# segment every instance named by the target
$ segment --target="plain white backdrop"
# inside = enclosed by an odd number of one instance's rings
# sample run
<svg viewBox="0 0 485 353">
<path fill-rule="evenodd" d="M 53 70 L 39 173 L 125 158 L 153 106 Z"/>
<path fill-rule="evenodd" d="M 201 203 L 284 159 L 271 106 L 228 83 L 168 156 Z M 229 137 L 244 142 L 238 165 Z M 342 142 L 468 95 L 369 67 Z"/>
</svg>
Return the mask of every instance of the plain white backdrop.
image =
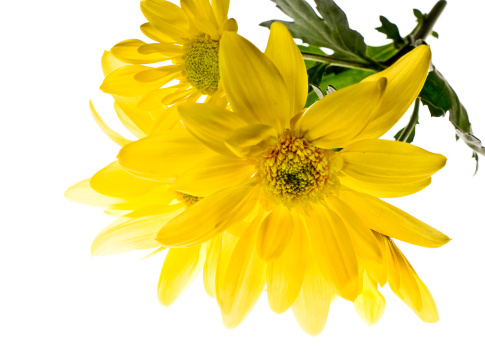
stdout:
<svg viewBox="0 0 485 353">
<path fill-rule="evenodd" d="M 114 160 L 118 149 L 97 127 L 89 113 L 88 102 L 91 98 L 102 115 L 111 125 L 124 133 L 114 114 L 111 98 L 97 90 L 102 80 L 100 59 L 103 52 L 119 41 L 130 38 L 145 39 L 138 28 L 144 21 L 137 0 L 28 1 L 5 1 L 0 5 L 1 53 L 1 200 L 2 206 L 0 261 L 0 351 L 5 352 L 249 352 L 271 351 L 284 352 L 390 352 L 485 352 L 484 256 L 485 240 L 485 157 L 476 177 L 470 150 L 460 141 L 455 143 L 453 130 L 446 118 L 431 118 L 423 108 L 415 144 L 448 157 L 447 166 L 435 176 L 432 185 L 420 193 L 390 202 L 446 233 L 454 239 L 441 249 L 426 249 L 398 243 L 433 294 L 442 318 L 437 324 L 424 324 L 386 286 L 383 290 L 387 302 L 385 315 L 378 324 L 370 328 L 358 318 L 350 302 L 339 299 L 333 303 L 325 330 L 316 338 L 303 334 L 290 312 L 280 315 L 272 314 L 264 294 L 248 318 L 235 330 L 223 328 L 216 302 L 205 295 L 201 277 L 168 309 L 158 303 L 155 291 L 164 254 L 140 261 L 145 252 L 98 258 L 89 256 L 90 243 L 99 230 L 113 220 L 101 210 L 72 203 L 63 198 L 64 190 Z M 476 135 L 485 138 L 483 49 L 481 37 L 483 22 L 479 1 L 451 1 L 435 27 L 441 39 L 430 39 L 434 63 L 450 82 L 468 110 Z M 436 1 L 337 0 L 338 4 L 346 11 L 352 28 L 359 30 L 371 46 L 388 43 L 384 35 L 375 31 L 381 13 L 400 26 L 403 35 L 414 27 L 413 7 L 428 12 Z M 239 21 L 239 33 L 264 49 L 269 31 L 257 25 L 264 20 L 285 18 L 270 0 L 232 0 L 230 15 Z M 390 137 L 407 122 L 409 112 L 386 136 Z"/>
</svg>

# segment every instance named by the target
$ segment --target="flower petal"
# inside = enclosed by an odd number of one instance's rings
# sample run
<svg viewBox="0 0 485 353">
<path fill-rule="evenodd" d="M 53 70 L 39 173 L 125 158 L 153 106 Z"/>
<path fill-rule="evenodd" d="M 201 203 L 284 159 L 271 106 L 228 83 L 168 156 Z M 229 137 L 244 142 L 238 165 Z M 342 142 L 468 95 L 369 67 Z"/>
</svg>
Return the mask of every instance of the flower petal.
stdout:
<svg viewBox="0 0 485 353">
<path fill-rule="evenodd" d="M 259 156 L 271 147 L 277 142 L 278 134 L 276 130 L 271 126 L 259 124 L 255 124 L 251 125 L 248 125 L 233 131 L 227 138 L 225 142 L 226 146 L 237 156 L 243 158 L 253 158 Z"/>
<path fill-rule="evenodd" d="M 202 270 L 206 256 L 207 248 L 207 244 L 203 244 L 192 247 L 181 249 L 169 249 L 161 271 L 158 287 L 158 299 L 161 304 L 167 306 L 171 305 L 179 296 L 193 281 Z"/>
<path fill-rule="evenodd" d="M 191 0 L 180 0 L 181 6 L 190 18 L 191 21 L 201 32 L 209 34 L 213 40 L 219 40 L 218 24 L 209 1 Z"/>
<path fill-rule="evenodd" d="M 383 78 L 377 81 L 367 82 L 363 82 L 344 88 L 324 97 L 308 109 L 304 114 L 299 122 L 299 134 L 317 146 L 325 149 L 338 148 L 343 147 L 352 141 L 352 139 L 359 135 L 376 113 L 386 88 L 386 79 Z"/>
<path fill-rule="evenodd" d="M 362 291 L 353 303 L 354 308 L 362 320 L 367 323 L 367 325 L 371 326 L 377 323 L 381 318 L 384 313 L 385 307 L 385 300 L 381 293 L 377 290 L 377 282 L 373 280 L 365 273 L 363 275 L 363 287 Z"/>
<path fill-rule="evenodd" d="M 204 265 L 203 274 L 204 287 L 208 295 L 213 298 L 216 296 L 216 277 L 218 264 L 220 260 L 221 251 L 222 245 L 222 234 L 211 239 L 208 246 L 206 260 Z"/>
<path fill-rule="evenodd" d="M 161 246 L 155 239 L 158 232 L 164 224 L 177 215 L 182 211 L 181 204 L 168 206 L 155 206 L 146 208 L 132 212 L 112 223 L 98 234 L 91 245 L 91 254 L 95 256 L 100 256 L 117 254 L 135 250 L 144 250 Z"/>
<path fill-rule="evenodd" d="M 211 0 L 211 5 L 218 23 L 221 28 L 226 21 L 228 17 L 228 13 L 230 0 Z"/>
<path fill-rule="evenodd" d="M 119 161 L 121 166 L 130 173 L 141 178 L 158 181 L 171 181 L 202 158 L 210 156 L 214 153 L 207 148 L 200 142 L 191 135 L 184 128 L 179 128 L 156 135 L 153 135 L 134 142 L 122 148 L 118 156 Z"/>
<path fill-rule="evenodd" d="M 230 151 L 224 142 L 231 132 L 247 124 L 239 115 L 221 107 L 209 104 L 186 103 L 179 106 L 178 110 L 182 118 L 182 120 L 188 131 L 208 147 L 212 149 L 216 152 L 230 157 L 234 157 L 234 153 Z"/>
<path fill-rule="evenodd" d="M 174 181 L 173 188 L 184 193 L 205 197 L 210 195 L 222 189 L 247 184 L 250 180 L 251 176 L 255 173 L 255 166 L 249 163 L 245 160 L 216 155 L 204 159 L 187 170 Z"/>
<path fill-rule="evenodd" d="M 118 198 L 116 198 L 104 195 L 97 192 L 91 187 L 90 182 L 91 179 L 86 179 L 73 185 L 68 189 L 66 191 L 64 196 L 71 201 L 87 205 L 98 207 L 108 208 L 116 204 L 122 203 L 125 200 Z"/>
<path fill-rule="evenodd" d="M 290 111 L 295 115 L 301 112 L 305 105 L 308 93 L 308 77 L 304 61 L 301 53 L 294 41 L 293 37 L 284 24 L 275 21 L 271 26 L 268 42 L 265 53 L 277 68 L 283 78 L 286 85 L 290 100 Z"/>
<path fill-rule="evenodd" d="M 267 293 L 269 305 L 274 312 L 279 313 L 283 313 L 291 307 L 299 294 L 305 274 L 308 256 L 307 233 L 300 219 L 295 217 L 295 230 L 289 244 L 280 256 L 276 260 L 268 262 L 267 277 Z"/>
<path fill-rule="evenodd" d="M 208 240 L 225 230 L 231 225 L 245 218 L 254 209 L 258 189 L 253 186 L 239 186 L 233 188 L 222 190 L 201 200 L 197 203 L 186 210 L 180 215 L 165 225 L 158 234 L 157 239 L 162 245 L 172 247 L 185 247 L 199 244 Z"/>
<path fill-rule="evenodd" d="M 359 137 L 361 139 L 378 138 L 390 129 L 402 116 L 407 110 L 416 98 L 424 85 L 429 67 L 431 58 L 431 52 L 428 45 L 421 45 L 416 48 L 401 58 L 389 68 L 366 78 L 362 82 L 374 82 L 384 77 L 388 80 L 387 88 L 378 111 L 372 120 Z"/>
<path fill-rule="evenodd" d="M 429 184 L 429 177 L 443 167 L 446 163 L 446 158 L 439 154 L 435 154 L 405 142 L 372 139 L 358 141 L 345 148 L 339 153 L 344 162 L 342 170 L 344 174 L 341 178 L 343 184 L 360 191 L 366 192 L 366 186 L 378 196 L 383 195 L 383 197 L 388 195 L 403 196 L 417 192 Z"/>
<path fill-rule="evenodd" d="M 257 232 L 257 236 L 256 249 L 259 256 L 266 261 L 277 259 L 289 244 L 293 235 L 293 231 L 294 227 L 293 218 L 287 206 L 279 205 L 263 220 Z"/>
<path fill-rule="evenodd" d="M 92 103 L 92 101 L 90 101 L 90 107 L 91 113 L 96 122 L 103 132 L 114 142 L 122 147 L 132 142 L 131 140 L 125 138 L 111 129 L 102 119 L 97 112 L 94 107 Z"/>
<path fill-rule="evenodd" d="M 128 39 L 130 40 L 125 40 L 115 45 L 111 50 L 112 54 L 119 60 L 126 63 L 137 64 L 147 64 L 159 62 L 170 58 L 160 52 L 149 53 L 145 54 L 138 51 L 140 47 L 146 45 L 146 43 L 140 40 L 134 39 Z"/>
<path fill-rule="evenodd" d="M 99 171 L 91 178 L 91 185 L 93 189 L 102 194 L 113 197 L 126 198 L 139 196 L 147 193 L 160 185 L 160 183 L 138 178 L 127 172 L 121 167 L 118 161 L 115 161 Z"/>
<path fill-rule="evenodd" d="M 341 190 L 340 197 L 358 214 L 370 228 L 378 232 L 405 242 L 420 246 L 433 248 L 442 246 L 451 240 L 446 235 L 399 209 L 383 201 L 371 196 L 355 192 Z"/>
<path fill-rule="evenodd" d="M 250 42 L 233 32 L 225 32 L 221 41 L 220 54 L 220 63 L 221 79 L 232 109 L 251 124 L 266 124 L 274 127 L 280 132 L 289 125 L 289 121 L 293 115 L 290 109 L 289 96 L 283 78 L 273 63 Z"/>
<path fill-rule="evenodd" d="M 223 323 L 228 328 L 234 328 L 240 324 L 253 308 L 260 296 L 265 286 L 266 272 L 266 263 L 256 253 L 256 232 L 258 224 L 256 222 L 252 222 L 247 231 L 239 240 L 236 245 L 232 254 L 221 288 L 221 308 Z"/>
<path fill-rule="evenodd" d="M 292 307 L 293 314 L 300 327 L 307 333 L 313 336 L 318 335 L 323 329 L 326 323 L 331 302 L 334 294 L 332 286 L 324 277 L 314 259 L 309 255 L 308 264 L 300 292 Z"/>
<path fill-rule="evenodd" d="M 306 217 L 306 222 L 309 230 L 311 246 L 313 250 L 313 255 L 324 276 L 333 284 L 339 295 L 345 299 L 353 301 L 359 293 L 359 270 L 358 263 L 353 244 L 344 224 L 338 215 L 333 211 L 324 206 L 315 206 L 315 212 L 311 215 Z"/>
<path fill-rule="evenodd" d="M 139 3 L 143 14 L 153 27 L 164 34 L 170 36 L 175 41 L 181 41 L 189 35 L 189 22 L 187 17 L 183 10 L 169 1 L 159 0 L 144 0 Z"/>
</svg>

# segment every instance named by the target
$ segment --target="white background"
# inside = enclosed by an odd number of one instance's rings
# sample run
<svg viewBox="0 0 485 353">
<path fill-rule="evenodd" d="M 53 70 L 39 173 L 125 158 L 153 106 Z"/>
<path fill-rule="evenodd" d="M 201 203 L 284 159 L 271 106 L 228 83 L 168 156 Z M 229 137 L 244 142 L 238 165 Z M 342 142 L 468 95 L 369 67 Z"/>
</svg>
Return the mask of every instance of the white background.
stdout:
<svg viewBox="0 0 485 353">
<path fill-rule="evenodd" d="M 1 52 L 1 201 L 2 205 L 0 263 L 0 351 L 5 352 L 184 352 L 202 351 L 223 352 L 295 351 L 304 352 L 390 352 L 484 352 L 485 305 L 483 298 L 485 227 L 485 158 L 476 177 L 471 152 L 461 141 L 455 143 L 453 129 L 445 118 L 431 118 L 423 108 L 415 144 L 448 157 L 448 165 L 435 176 L 432 185 L 420 193 L 390 202 L 450 235 L 454 239 L 441 249 L 424 249 L 400 243 L 401 248 L 434 295 L 442 319 L 436 324 L 424 324 L 386 286 L 383 290 L 387 303 L 384 318 L 370 329 L 358 317 L 350 303 L 340 299 L 333 303 L 325 330 L 316 338 L 303 334 L 289 311 L 281 316 L 271 313 L 264 294 L 248 318 L 235 330 L 223 328 L 216 302 L 205 295 L 200 277 L 168 310 L 157 303 L 156 287 L 163 256 L 140 261 L 145 254 L 136 253 L 100 258 L 90 257 L 90 243 L 99 230 L 112 220 L 100 210 L 72 203 L 63 198 L 64 189 L 88 176 L 115 159 L 118 149 L 97 127 L 89 113 L 88 101 L 92 98 L 105 119 L 118 129 L 110 98 L 97 91 L 102 79 L 100 59 L 103 52 L 119 41 L 130 38 L 145 39 L 137 27 L 144 22 L 137 0 L 32 1 L 3 1 L 0 6 Z M 434 62 L 456 90 L 468 110 L 476 135 L 485 139 L 484 89 L 483 52 L 483 14 L 478 1 L 451 1 L 436 26 L 440 39 L 430 39 Z M 387 44 L 385 36 L 375 31 L 380 13 L 398 24 L 403 35 L 414 26 L 413 8 L 429 11 L 435 1 L 339 0 L 338 4 L 346 11 L 352 28 L 360 30 L 369 45 Z M 232 0 L 230 15 L 239 21 L 240 33 L 263 49 L 269 32 L 257 25 L 264 20 L 285 18 L 270 0 Z M 408 113 L 387 136 L 391 136 L 407 122 Z"/>
</svg>

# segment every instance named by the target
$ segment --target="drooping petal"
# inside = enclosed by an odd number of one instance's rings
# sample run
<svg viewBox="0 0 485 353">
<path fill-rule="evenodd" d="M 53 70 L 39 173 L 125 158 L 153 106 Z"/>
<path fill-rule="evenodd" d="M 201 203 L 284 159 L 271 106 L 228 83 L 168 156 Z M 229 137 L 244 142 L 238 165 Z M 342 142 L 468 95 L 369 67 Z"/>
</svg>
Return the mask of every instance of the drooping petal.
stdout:
<svg viewBox="0 0 485 353">
<path fill-rule="evenodd" d="M 371 261 L 378 263 L 382 263 L 383 259 L 381 250 L 375 237 L 371 231 L 366 225 L 352 209 L 337 197 L 329 195 L 326 199 L 326 203 L 333 211 L 337 213 L 345 225 L 353 243 L 358 257 L 364 262 Z"/>
<path fill-rule="evenodd" d="M 284 24 L 275 21 L 271 26 L 270 34 L 265 52 L 266 56 L 268 56 L 283 77 L 290 99 L 290 110 L 294 116 L 301 112 L 305 105 L 308 93 L 308 77 L 304 61 L 302 55 L 295 42 L 292 36 Z"/>
<path fill-rule="evenodd" d="M 234 130 L 246 125 L 246 122 L 237 114 L 221 107 L 215 105 L 207 104 L 185 103 L 178 107 L 183 122 L 189 132 L 207 146 L 216 152 L 230 157 L 234 155 L 225 144 L 226 139 Z"/>
<path fill-rule="evenodd" d="M 339 295 L 345 299 L 353 301 L 359 293 L 359 270 L 357 258 L 354 247 L 344 224 L 338 215 L 333 211 L 324 206 L 319 205 L 315 207 L 315 212 L 305 218 L 309 230 L 311 247 L 313 250 L 313 255 L 320 269 L 324 275 L 334 286 Z"/>
<path fill-rule="evenodd" d="M 343 184 L 360 191 L 366 192 L 366 186 L 369 185 L 369 191 L 374 191 L 375 196 L 380 196 L 384 197 L 389 195 L 400 196 L 408 195 L 418 191 L 429 184 L 429 178 L 446 164 L 446 158 L 439 154 L 432 153 L 413 145 L 404 142 L 372 139 L 374 140 L 363 140 L 356 142 L 345 148 L 339 153 L 344 162 L 342 170 L 345 175 L 341 179 Z"/>
<path fill-rule="evenodd" d="M 105 134 L 114 142 L 122 147 L 132 142 L 131 140 L 125 138 L 116 132 L 114 131 L 104 122 L 95 109 L 92 103 L 92 101 L 90 101 L 90 109 L 93 117 L 98 125 Z"/>
<path fill-rule="evenodd" d="M 362 291 L 353 303 L 354 308 L 362 320 L 367 323 L 367 325 L 371 326 L 377 323 L 381 318 L 384 313 L 385 307 L 385 300 L 381 293 L 377 290 L 377 282 L 369 277 L 365 272 L 363 275 L 363 287 Z"/>
<path fill-rule="evenodd" d="M 94 190 L 105 195 L 121 198 L 126 198 L 139 196 L 147 193 L 160 185 L 160 183 L 138 178 L 127 172 L 121 167 L 118 161 L 115 161 L 99 171 L 91 178 L 91 185 Z"/>
<path fill-rule="evenodd" d="M 300 292 L 292 307 L 293 314 L 300 327 L 307 333 L 313 336 L 318 335 L 323 329 L 326 323 L 334 292 L 331 284 L 327 282 L 311 255 L 308 257 L 308 263 Z"/>
<path fill-rule="evenodd" d="M 118 117 L 122 123 L 132 134 L 138 138 L 142 138 L 146 136 L 150 130 L 153 120 L 152 116 L 147 112 L 142 111 L 135 108 L 139 101 L 139 98 L 129 98 L 117 96 L 113 96 L 115 99 L 114 108 L 116 113 Z"/>
<path fill-rule="evenodd" d="M 268 261 L 277 259 L 289 244 L 293 235 L 294 226 L 292 214 L 287 207 L 283 205 L 279 205 L 271 211 L 262 222 L 258 230 L 256 246 L 257 253 L 263 260 Z"/>
<path fill-rule="evenodd" d="M 252 125 L 248 125 L 233 131 L 227 138 L 225 142 L 226 145 L 233 154 L 242 158 L 254 158 L 259 156 L 271 147 L 277 142 L 278 134 L 276 130 L 271 126 L 259 124 L 254 124 Z"/>
<path fill-rule="evenodd" d="M 122 253 L 134 250 L 143 250 L 161 246 L 155 239 L 158 232 L 168 221 L 180 213 L 183 210 L 179 204 L 168 206 L 157 206 L 149 207 L 129 213 L 125 216 L 120 218 L 101 231 L 94 240 L 91 246 L 91 254 L 97 256 L 110 255 Z"/>
<path fill-rule="evenodd" d="M 255 173 L 255 166 L 249 163 L 245 160 L 216 155 L 204 159 L 187 170 L 174 181 L 173 185 L 174 189 L 185 193 L 204 197 L 212 194 L 222 189 L 247 184 L 250 180 L 251 176 Z"/>
<path fill-rule="evenodd" d="M 157 239 L 162 245 L 172 247 L 185 247 L 199 244 L 208 240 L 225 230 L 231 225 L 245 218 L 252 211 L 255 206 L 255 199 L 259 190 L 253 186 L 239 186 L 232 188 L 222 190 L 201 200 L 165 225 L 159 233 Z"/>
<path fill-rule="evenodd" d="M 232 32 L 225 32 L 221 41 L 220 54 L 220 63 L 221 79 L 232 109 L 251 124 L 263 124 L 273 126 L 280 132 L 288 125 L 293 115 L 290 109 L 289 96 L 283 78 L 273 63 L 251 43 L 245 39 Z"/>
<path fill-rule="evenodd" d="M 399 209 L 383 201 L 371 196 L 355 192 L 341 190 L 340 196 L 364 221 L 370 228 L 378 232 L 408 243 L 425 247 L 440 247 L 447 243 L 450 239 L 446 235 Z"/>
<path fill-rule="evenodd" d="M 378 111 L 371 122 L 367 125 L 364 132 L 358 136 L 361 139 L 378 138 L 390 129 L 402 116 L 407 110 L 416 98 L 424 85 L 429 67 L 431 58 L 431 53 L 428 45 L 421 45 L 416 48 L 401 58 L 389 68 L 366 78 L 363 82 L 374 82 L 384 77 L 388 80 L 387 88 Z"/>
<path fill-rule="evenodd" d="M 279 313 L 283 313 L 292 306 L 300 291 L 305 274 L 308 256 L 309 256 L 307 241 L 307 233 L 300 219 L 297 217 L 294 218 L 295 223 L 294 232 L 287 247 L 277 259 L 268 263 L 267 274 L 267 293 L 269 305 L 274 312 Z"/>
<path fill-rule="evenodd" d="M 221 312 L 224 325 L 228 328 L 234 328 L 240 324 L 253 308 L 260 296 L 264 288 L 266 280 L 266 262 L 259 257 L 256 253 L 256 232 L 258 224 L 256 222 L 252 222 L 245 234 L 238 241 L 230 259 L 221 288 Z"/>
<path fill-rule="evenodd" d="M 179 128 L 155 135 L 150 136 L 134 142 L 122 148 L 118 156 L 119 163 L 124 169 L 141 178 L 158 181 L 171 181 L 192 165 L 196 163 L 202 158 L 210 156 L 214 153 L 191 135 L 184 128 Z"/>
<path fill-rule="evenodd" d="M 222 234 L 211 239 L 208 246 L 206 258 L 203 271 L 203 276 L 204 286 L 207 293 L 210 297 L 214 298 L 216 295 L 216 276 L 218 264 L 220 260 L 222 245 Z"/>
<path fill-rule="evenodd" d="M 317 146 L 326 149 L 345 147 L 354 138 L 359 135 L 376 113 L 386 88 L 386 79 L 383 78 L 377 81 L 367 82 L 363 82 L 344 88 L 324 97 L 306 111 L 299 122 L 299 134 Z"/>
<path fill-rule="evenodd" d="M 202 270 L 206 256 L 207 248 L 207 244 L 203 244 L 192 247 L 180 249 L 169 249 L 161 271 L 158 287 L 158 299 L 161 304 L 167 306 L 171 305 L 193 281 Z"/>
<path fill-rule="evenodd" d="M 126 63 L 137 64 L 147 64 L 159 62 L 167 59 L 170 57 L 160 52 L 149 53 L 145 54 L 139 52 L 139 47 L 146 45 L 146 43 L 140 40 L 134 39 L 130 39 L 121 42 L 115 45 L 111 50 L 112 54 L 118 59 Z"/>
</svg>

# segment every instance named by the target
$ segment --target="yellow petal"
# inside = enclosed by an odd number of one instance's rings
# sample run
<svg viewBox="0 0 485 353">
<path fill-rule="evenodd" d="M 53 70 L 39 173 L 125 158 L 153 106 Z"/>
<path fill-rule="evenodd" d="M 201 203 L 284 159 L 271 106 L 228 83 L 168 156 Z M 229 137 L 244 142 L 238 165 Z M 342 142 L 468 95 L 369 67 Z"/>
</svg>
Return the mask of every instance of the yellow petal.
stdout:
<svg viewBox="0 0 485 353">
<path fill-rule="evenodd" d="M 138 49 L 142 46 L 146 45 L 146 43 L 140 40 L 134 39 L 130 39 L 121 42 L 115 45 L 111 50 L 112 54 L 118 59 L 126 63 L 137 64 L 147 64 L 159 62 L 168 59 L 168 57 L 162 53 L 158 52 L 146 54 L 140 53 Z"/>
<path fill-rule="evenodd" d="M 155 41 L 163 43 L 173 43 L 174 39 L 165 33 L 162 32 L 157 29 L 152 25 L 149 23 L 145 23 L 140 26 L 140 30 L 149 38 Z"/>
<path fill-rule="evenodd" d="M 152 43 L 148 44 L 144 43 L 144 44 L 139 46 L 137 50 L 139 54 L 144 56 L 155 55 L 165 58 L 164 60 L 172 58 L 176 56 L 183 55 L 183 46 L 169 43 Z M 161 61 L 163 60 L 158 60 Z"/>
<path fill-rule="evenodd" d="M 90 109 L 93 117 L 98 125 L 105 134 L 114 142 L 123 147 L 124 146 L 132 142 L 131 140 L 125 138 L 111 129 L 102 119 L 97 112 L 94 107 L 92 103 L 92 101 L 90 101 Z"/>
<path fill-rule="evenodd" d="M 370 261 L 382 263 L 383 259 L 381 250 L 375 236 L 369 228 L 350 207 L 337 197 L 329 195 L 326 199 L 327 204 L 341 219 L 344 223 L 346 228 L 353 243 L 358 257 L 365 262 Z"/>
<path fill-rule="evenodd" d="M 122 253 L 134 250 L 143 250 L 161 246 L 155 239 L 158 232 L 164 224 L 181 212 L 182 210 L 180 205 L 172 205 L 170 206 L 154 206 L 132 212 L 125 216 L 120 218 L 101 231 L 94 240 L 91 246 L 91 254 L 97 256 L 110 255 Z"/>
<path fill-rule="evenodd" d="M 377 283 L 373 280 L 364 272 L 363 287 L 362 291 L 356 299 L 353 304 L 356 311 L 362 320 L 367 323 L 367 325 L 371 326 L 377 323 L 381 318 L 384 313 L 385 307 L 385 300 L 381 293 L 377 290 Z"/>
<path fill-rule="evenodd" d="M 346 175 L 342 176 L 342 183 L 359 191 L 366 192 L 366 186 L 378 196 L 383 195 L 405 196 L 417 192 L 430 183 L 429 177 L 443 167 L 446 163 L 446 158 L 439 154 L 435 154 L 405 142 L 382 140 L 372 139 L 374 140 L 363 140 L 356 142 L 345 148 L 339 153 L 344 162 L 342 172 Z"/>
<path fill-rule="evenodd" d="M 114 107 L 117 115 L 120 120 L 125 127 L 134 135 L 138 138 L 142 138 L 146 136 L 150 130 L 153 123 L 153 118 L 149 113 L 135 109 L 140 99 L 136 98 L 129 98 L 117 96 L 113 96 L 115 99 Z"/>
<path fill-rule="evenodd" d="M 187 170 L 174 181 L 173 185 L 174 189 L 185 193 L 204 197 L 212 194 L 222 189 L 247 184 L 250 180 L 251 176 L 255 173 L 255 166 L 242 159 L 231 158 L 218 155 L 210 157 L 204 159 Z"/>
<path fill-rule="evenodd" d="M 434 323 L 439 321 L 439 315 L 437 307 L 435 302 L 429 290 L 419 277 L 415 273 L 415 278 L 419 288 L 422 300 L 422 307 L 421 311 L 416 313 L 421 320 L 428 323 Z"/>
<path fill-rule="evenodd" d="M 203 274 L 204 287 L 208 295 L 213 298 L 216 296 L 216 279 L 217 267 L 220 260 L 220 257 L 222 245 L 222 234 L 211 239 L 208 246 L 206 260 L 204 265 Z"/>
<path fill-rule="evenodd" d="M 315 212 L 305 218 L 309 230 L 311 246 L 313 250 L 313 255 L 324 276 L 333 284 L 339 295 L 345 299 L 353 301 L 359 293 L 359 271 L 357 259 L 352 241 L 341 219 L 336 213 L 324 206 L 315 206 Z"/>
<path fill-rule="evenodd" d="M 201 271 L 203 267 L 206 255 L 207 245 L 203 244 L 189 248 L 179 249 L 169 249 L 161 271 L 158 287 L 158 299 L 161 304 L 167 306 L 171 305 L 193 281 Z"/>
<path fill-rule="evenodd" d="M 294 232 L 287 247 L 277 259 L 268 263 L 267 276 L 267 293 L 269 305 L 274 312 L 278 313 L 282 313 L 289 309 L 293 304 L 300 291 L 305 274 L 308 254 L 307 237 L 307 233 L 299 218 L 294 218 L 295 223 Z"/>
<path fill-rule="evenodd" d="M 170 247 L 185 247 L 199 244 L 208 240 L 225 230 L 231 225 L 245 218 L 254 209 L 257 188 L 250 186 L 241 186 L 223 190 L 204 198 L 168 223 L 162 228 L 157 237 L 157 239 L 162 245 Z"/>
<path fill-rule="evenodd" d="M 360 193 L 341 190 L 340 196 L 364 221 L 370 228 L 378 232 L 408 243 L 425 247 L 439 247 L 451 240 L 446 235 L 399 209 L 383 201 L 371 196 Z"/>
<path fill-rule="evenodd" d="M 265 52 L 266 56 L 268 56 L 283 77 L 290 99 L 290 110 L 294 116 L 302 111 L 305 105 L 307 99 L 308 85 L 308 77 L 304 61 L 300 51 L 294 41 L 292 36 L 284 24 L 275 21 L 271 26 L 270 34 Z"/>
<path fill-rule="evenodd" d="M 256 249 L 259 256 L 266 261 L 277 259 L 286 248 L 291 240 L 293 233 L 294 224 L 292 215 L 287 207 L 282 205 L 277 205 L 272 211 L 262 222 L 257 232 L 258 233 L 257 238 Z"/>
<path fill-rule="evenodd" d="M 334 293 L 331 284 L 327 282 L 314 260 L 309 256 L 307 268 L 300 292 L 292 307 L 293 314 L 296 320 L 304 332 L 313 336 L 318 335 L 323 329 L 326 323 L 330 306 Z"/>
<path fill-rule="evenodd" d="M 124 202 L 124 199 L 116 198 L 104 195 L 97 192 L 91 187 L 90 183 L 90 179 L 86 179 L 75 184 L 68 189 L 66 191 L 64 196 L 71 201 L 87 205 L 98 207 L 108 208 L 113 205 L 118 204 Z"/>
<path fill-rule="evenodd" d="M 150 71 L 152 73 L 154 69 L 136 64 L 135 64 L 122 67 L 114 71 L 105 78 L 100 88 L 103 92 L 124 97 L 138 97 L 162 86 L 171 80 L 172 76 L 168 74 L 156 80 L 148 82 L 143 82 L 135 79 L 135 76 L 141 73 Z"/>
<path fill-rule="evenodd" d="M 362 82 L 368 82 L 377 81 L 383 77 L 387 78 L 388 82 L 387 88 L 378 111 L 363 133 L 358 137 L 361 139 L 378 138 L 390 129 L 402 116 L 407 110 L 416 98 L 424 85 L 429 67 L 431 58 L 431 53 L 428 45 L 421 45 L 404 56 L 389 68 L 366 78 Z"/>
<path fill-rule="evenodd" d="M 189 22 L 187 17 L 183 11 L 177 6 L 169 1 L 159 0 L 144 0 L 139 3 L 143 14 L 153 27 L 164 34 L 170 37 L 175 41 L 180 41 L 189 36 Z"/>
<path fill-rule="evenodd" d="M 222 286 L 232 254 L 240 238 L 228 232 L 224 232 L 222 236 L 221 249 L 219 256 L 218 261 L 216 272 L 216 298 L 220 308 L 222 304 Z"/>
<path fill-rule="evenodd" d="M 219 34 L 217 22 L 211 6 L 208 0 L 182 0 L 180 1 L 182 9 L 187 13 L 191 20 L 191 21 L 201 32 L 209 34 L 213 40 L 219 40 Z"/>
<path fill-rule="evenodd" d="M 277 143 L 278 134 L 276 130 L 271 126 L 259 124 L 254 124 L 252 125 L 248 125 L 233 131 L 227 138 L 225 142 L 226 146 L 237 156 L 243 158 L 254 158 L 259 156 Z"/>
<path fill-rule="evenodd" d="M 226 22 L 228 14 L 230 0 L 211 0 L 211 5 L 218 23 L 220 27 Z"/>
<path fill-rule="evenodd" d="M 213 152 L 207 148 L 184 129 L 177 129 L 164 132 L 157 135 L 153 135 L 134 142 L 122 148 L 118 156 L 119 161 L 121 166 L 130 173 L 142 178 L 158 181 L 171 181 L 202 158 L 210 156 Z"/>
<path fill-rule="evenodd" d="M 234 328 L 240 324 L 253 308 L 260 296 L 264 288 L 266 280 L 266 263 L 256 253 L 256 237 L 257 223 L 253 222 L 246 233 L 239 239 L 233 252 L 221 287 L 221 308 L 223 323 L 228 328 Z"/>
<path fill-rule="evenodd" d="M 299 134 L 320 148 L 329 149 L 343 147 L 352 141 L 355 137 L 359 135 L 376 113 L 386 88 L 386 79 L 382 78 L 381 80 L 369 82 L 363 82 L 344 88 L 324 97 L 308 109 L 301 118 L 299 126 Z"/>
<path fill-rule="evenodd" d="M 121 168 L 120 163 L 116 161 L 97 172 L 91 179 L 91 185 L 94 190 L 105 195 L 121 198 L 135 197 L 147 193 L 160 185 L 159 183 L 135 177 Z"/>
<path fill-rule="evenodd" d="M 221 79 L 232 109 L 251 124 L 263 124 L 273 126 L 280 132 L 289 125 L 289 121 L 293 115 L 290 109 L 289 96 L 283 78 L 273 63 L 251 43 L 233 32 L 225 32 L 221 41 L 220 54 L 220 63 Z"/>
<path fill-rule="evenodd" d="M 224 141 L 234 130 L 246 125 L 246 123 L 240 116 L 221 107 L 209 104 L 186 103 L 179 106 L 178 110 L 182 118 L 182 120 L 188 131 L 208 147 L 219 153 L 231 157 L 235 154 L 229 150 Z"/>
</svg>

